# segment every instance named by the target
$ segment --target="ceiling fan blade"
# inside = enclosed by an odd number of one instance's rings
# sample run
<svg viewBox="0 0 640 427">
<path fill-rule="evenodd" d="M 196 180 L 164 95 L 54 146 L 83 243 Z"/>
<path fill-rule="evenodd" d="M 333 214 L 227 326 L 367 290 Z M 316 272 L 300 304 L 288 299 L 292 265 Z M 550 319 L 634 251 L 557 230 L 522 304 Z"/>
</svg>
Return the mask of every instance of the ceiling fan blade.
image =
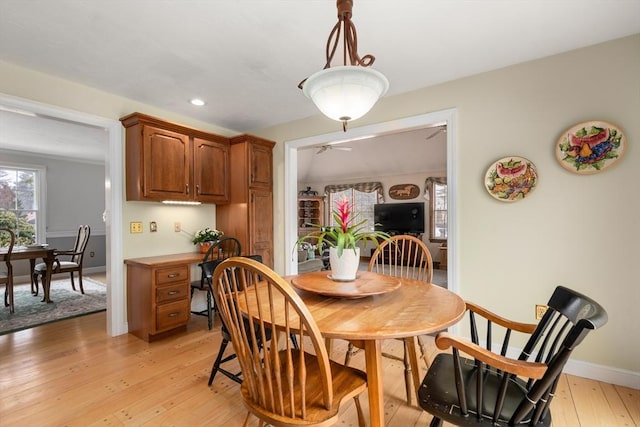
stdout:
<svg viewBox="0 0 640 427">
<path fill-rule="evenodd" d="M 429 140 L 433 138 L 439 134 L 441 132 L 447 133 L 446 132 L 446 126 L 438 126 L 434 132 L 429 135 L 424 139 Z"/>
<path fill-rule="evenodd" d="M 436 130 L 425 138 L 427 140 L 429 140 L 433 138 L 439 134 L 440 132 L 440 130 Z"/>
<path fill-rule="evenodd" d="M 329 147 L 330 146 L 324 145 L 326 146 L 321 146 L 319 150 L 315 153 L 317 154 L 320 154 L 326 151 Z"/>
<path fill-rule="evenodd" d="M 352 149 L 352 147 L 345 147 L 333 146 L 332 149 L 340 150 L 345 151 L 351 151 Z"/>
</svg>

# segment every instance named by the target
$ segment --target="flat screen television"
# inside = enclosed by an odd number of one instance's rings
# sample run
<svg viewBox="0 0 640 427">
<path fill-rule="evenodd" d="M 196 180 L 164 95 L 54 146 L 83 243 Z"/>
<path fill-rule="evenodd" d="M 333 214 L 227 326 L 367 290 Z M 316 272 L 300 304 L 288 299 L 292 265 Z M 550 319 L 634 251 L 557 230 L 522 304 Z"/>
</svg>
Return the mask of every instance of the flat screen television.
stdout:
<svg viewBox="0 0 640 427">
<path fill-rule="evenodd" d="M 374 217 L 375 229 L 384 231 L 392 235 L 401 234 L 420 234 L 425 232 L 425 202 L 411 202 L 409 203 L 396 203 L 374 204 Z"/>
</svg>

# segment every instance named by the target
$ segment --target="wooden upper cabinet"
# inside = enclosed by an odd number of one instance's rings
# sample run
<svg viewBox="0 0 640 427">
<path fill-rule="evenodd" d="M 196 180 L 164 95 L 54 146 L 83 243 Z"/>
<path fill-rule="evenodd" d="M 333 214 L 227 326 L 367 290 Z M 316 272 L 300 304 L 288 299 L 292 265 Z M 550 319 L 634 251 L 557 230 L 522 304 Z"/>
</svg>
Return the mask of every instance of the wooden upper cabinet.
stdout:
<svg viewBox="0 0 640 427">
<path fill-rule="evenodd" d="M 273 180 L 272 165 L 273 161 L 272 156 L 272 146 L 254 143 L 248 146 L 249 152 L 250 173 L 249 182 L 249 187 L 255 188 L 258 187 L 271 189 Z"/>
<path fill-rule="evenodd" d="M 143 163 L 141 172 L 142 190 L 143 195 L 147 198 L 163 200 L 189 200 L 190 196 L 191 151 L 190 138 L 186 135 L 151 126 L 143 126 L 142 139 L 143 153 L 142 157 Z"/>
<path fill-rule="evenodd" d="M 198 138 L 193 138 L 194 178 L 196 196 L 201 202 L 222 203 L 229 201 L 229 144 Z"/>
<path fill-rule="evenodd" d="M 229 199 L 229 140 L 224 137 L 204 132 L 142 114 L 134 113 L 120 119 L 126 129 L 126 200 L 161 201 L 165 200 L 188 201 L 198 201 L 204 203 L 227 203 Z"/>
</svg>

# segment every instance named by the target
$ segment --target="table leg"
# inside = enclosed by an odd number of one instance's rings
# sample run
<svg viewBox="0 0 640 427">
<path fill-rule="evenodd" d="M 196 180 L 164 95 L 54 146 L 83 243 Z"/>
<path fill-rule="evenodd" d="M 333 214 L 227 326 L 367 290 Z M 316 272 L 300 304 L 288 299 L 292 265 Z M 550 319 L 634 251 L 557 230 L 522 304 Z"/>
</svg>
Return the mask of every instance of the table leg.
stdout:
<svg viewBox="0 0 640 427">
<path fill-rule="evenodd" d="M 47 256 L 44 260 L 46 265 L 46 271 L 43 277 L 43 292 L 44 296 L 42 301 L 48 303 L 52 303 L 50 296 L 50 288 L 52 271 L 54 259 L 53 253 Z"/>
<path fill-rule="evenodd" d="M 364 343 L 366 368 L 368 388 L 368 392 L 370 412 L 370 425 L 373 427 L 379 427 L 384 426 L 384 404 L 383 395 L 382 372 L 382 361 L 381 340 L 365 340 Z"/>
</svg>

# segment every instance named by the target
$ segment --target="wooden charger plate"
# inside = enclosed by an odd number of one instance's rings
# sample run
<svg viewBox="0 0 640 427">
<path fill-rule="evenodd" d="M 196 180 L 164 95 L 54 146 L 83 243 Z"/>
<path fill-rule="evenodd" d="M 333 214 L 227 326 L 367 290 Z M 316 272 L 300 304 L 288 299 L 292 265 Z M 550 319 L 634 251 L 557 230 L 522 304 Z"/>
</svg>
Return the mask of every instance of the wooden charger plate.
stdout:
<svg viewBox="0 0 640 427">
<path fill-rule="evenodd" d="M 295 276 L 291 281 L 292 285 L 299 289 L 325 296 L 341 298 L 360 298 L 388 293 L 400 288 L 402 282 L 397 277 L 382 275 L 376 273 L 365 271 L 359 271 L 355 280 L 350 282 L 336 281 L 330 279 L 331 271 L 319 271 Z"/>
</svg>

